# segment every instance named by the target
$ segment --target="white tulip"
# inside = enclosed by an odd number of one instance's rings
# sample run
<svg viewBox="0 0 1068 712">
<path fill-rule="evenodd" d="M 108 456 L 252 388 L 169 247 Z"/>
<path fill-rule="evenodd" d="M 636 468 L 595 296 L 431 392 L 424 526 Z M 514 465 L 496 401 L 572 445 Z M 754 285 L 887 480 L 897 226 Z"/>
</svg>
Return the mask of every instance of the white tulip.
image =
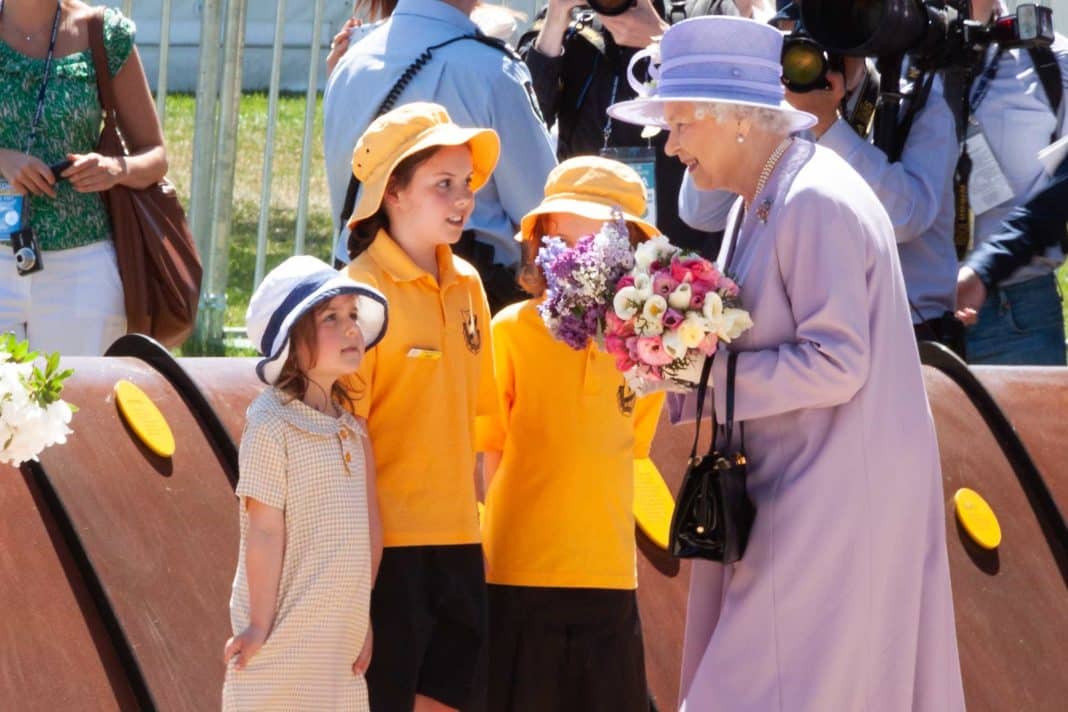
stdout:
<svg viewBox="0 0 1068 712">
<path fill-rule="evenodd" d="M 623 320 L 628 320 L 637 315 L 642 303 L 642 299 L 637 289 L 631 285 L 618 290 L 613 299 L 613 308 L 617 317 Z"/>
<path fill-rule="evenodd" d="M 692 289 L 690 283 L 684 282 L 676 287 L 668 297 L 668 303 L 672 308 L 682 311 L 689 308 L 692 297 Z"/>
</svg>

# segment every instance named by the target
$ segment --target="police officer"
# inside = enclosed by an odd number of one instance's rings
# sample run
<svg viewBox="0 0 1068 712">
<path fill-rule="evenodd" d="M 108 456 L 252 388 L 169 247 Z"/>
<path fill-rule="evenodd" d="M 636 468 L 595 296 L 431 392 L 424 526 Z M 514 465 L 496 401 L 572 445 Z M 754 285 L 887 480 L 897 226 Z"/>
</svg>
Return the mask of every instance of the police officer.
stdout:
<svg viewBox="0 0 1068 712">
<path fill-rule="evenodd" d="M 454 249 L 478 267 L 493 309 L 522 298 L 514 282 L 514 267 L 520 257 L 514 236 L 522 216 L 540 202 L 546 177 L 556 163 L 547 130 L 540 114 L 526 66 L 502 45 L 484 37 L 469 17 L 476 0 L 399 0 L 389 19 L 349 47 L 328 79 L 324 101 L 324 144 L 328 183 L 335 222 L 339 219 L 351 175 L 351 157 L 354 146 L 402 75 L 412 76 L 399 93 L 397 104 L 420 100 L 444 105 L 455 122 L 463 126 L 492 128 L 501 136 L 501 158 L 489 183 L 480 190 L 464 238 Z M 335 260 L 347 263 L 347 230 L 341 230 L 335 249 Z M 432 50 L 429 59 L 419 58 L 428 48 L 465 35 L 481 39 L 463 39 Z"/>
<path fill-rule="evenodd" d="M 604 155 L 629 162 L 655 192 L 655 213 L 646 216 L 678 245 L 714 256 L 719 236 L 691 228 L 678 218 L 677 197 L 685 167 L 662 152 L 666 134 L 650 138 L 642 135 L 642 128 L 613 121 L 605 112 L 610 104 L 636 96 L 626 77 L 631 57 L 667 29 L 668 23 L 703 14 L 750 15 L 764 7 L 759 0 L 632 0 L 627 10 L 617 15 L 598 14 L 584 4 L 584 0 L 549 0 L 530 31 L 519 40 L 519 51 L 529 67 L 541 109 L 550 125 L 556 124 L 558 136 L 557 156 L 561 161 L 576 155 Z M 606 4 L 618 5 L 628 0 L 600 0 Z"/>
</svg>

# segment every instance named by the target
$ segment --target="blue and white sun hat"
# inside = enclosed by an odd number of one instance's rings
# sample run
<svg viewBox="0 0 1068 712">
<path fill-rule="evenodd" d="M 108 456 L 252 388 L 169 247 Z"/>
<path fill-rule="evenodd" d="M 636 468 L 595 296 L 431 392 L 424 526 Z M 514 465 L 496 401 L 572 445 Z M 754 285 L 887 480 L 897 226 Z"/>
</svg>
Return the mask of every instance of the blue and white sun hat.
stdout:
<svg viewBox="0 0 1068 712">
<path fill-rule="evenodd" d="M 289 258 L 269 272 L 252 296 L 246 314 L 246 326 L 248 337 L 264 357 L 257 365 L 256 370 L 261 380 L 270 385 L 276 382 L 289 353 L 290 330 L 297 321 L 321 302 L 342 294 L 357 294 L 358 326 L 362 334 L 366 351 L 376 345 L 384 335 L 388 319 L 387 300 L 379 291 L 365 284 L 355 281 L 314 257 L 302 255 Z"/>
<path fill-rule="evenodd" d="M 780 31 L 762 22 L 733 16 L 703 16 L 682 21 L 667 30 L 659 43 L 653 43 L 633 56 L 627 71 L 628 81 L 639 97 L 616 103 L 608 108 L 609 115 L 618 120 L 638 125 L 668 128 L 663 118 L 664 105 L 673 102 L 721 103 L 770 109 L 784 113 L 792 133 L 809 128 L 817 122 L 813 115 L 796 109 L 785 101 L 785 89 L 781 81 L 781 57 L 783 36 Z M 641 59 L 649 59 L 649 82 L 643 82 L 633 74 Z"/>
</svg>

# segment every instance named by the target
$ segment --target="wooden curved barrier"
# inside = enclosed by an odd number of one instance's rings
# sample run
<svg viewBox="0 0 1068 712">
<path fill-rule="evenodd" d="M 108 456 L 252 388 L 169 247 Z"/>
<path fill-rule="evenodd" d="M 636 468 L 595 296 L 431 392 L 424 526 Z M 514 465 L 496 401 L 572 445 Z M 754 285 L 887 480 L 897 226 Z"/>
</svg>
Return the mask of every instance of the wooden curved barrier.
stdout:
<svg viewBox="0 0 1068 712">
<path fill-rule="evenodd" d="M 237 513 L 232 491 L 233 444 L 239 440 L 248 403 L 262 390 L 249 359 L 185 359 L 171 364 L 148 344 L 128 341 L 119 351 L 127 357 L 64 360 L 75 372 L 64 395 L 80 408 L 69 443 L 45 452 L 39 465 L 0 469 L 0 611 L 0 698 L 23 710 L 209 710 L 218 708 L 222 678 L 221 647 L 229 633 L 227 605 L 237 550 Z M 977 411 L 954 382 L 928 367 L 924 374 L 939 434 L 947 504 L 947 529 L 965 690 L 970 710 L 1053 710 L 1067 698 L 1068 589 L 1048 539 L 1012 468 Z M 1068 435 L 1068 369 L 974 369 L 1016 427 L 1062 512 L 1068 505 L 1068 473 L 1062 456 Z M 639 595 L 650 685 L 660 710 L 675 709 L 689 571 L 689 563 L 673 561 L 639 534 Z M 119 416 L 111 391 L 119 377 L 129 379 L 144 389 L 166 415 L 178 443 L 174 458 L 164 461 L 139 444 Z M 992 504 L 1005 534 L 998 552 L 985 552 L 973 546 L 956 524 L 950 498 L 961 485 L 976 489 Z M 678 490 L 693 426 L 671 427 L 664 419 L 653 445 L 653 457 L 674 493 Z M 205 425 L 205 407 L 212 412 L 215 426 Z"/>
</svg>

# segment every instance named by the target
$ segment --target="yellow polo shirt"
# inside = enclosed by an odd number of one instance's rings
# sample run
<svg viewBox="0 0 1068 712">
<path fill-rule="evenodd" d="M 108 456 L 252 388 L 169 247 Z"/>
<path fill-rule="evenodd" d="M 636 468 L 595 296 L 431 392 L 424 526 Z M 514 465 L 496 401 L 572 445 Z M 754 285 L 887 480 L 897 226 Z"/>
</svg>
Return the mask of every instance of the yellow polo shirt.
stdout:
<svg viewBox="0 0 1068 712">
<path fill-rule="evenodd" d="M 502 309 L 492 321 L 497 387 L 501 406 L 499 415 L 479 419 L 479 450 L 501 451 L 502 459 L 489 488 L 483 522 L 483 544 L 488 564 L 487 582 L 506 585 L 630 589 L 636 588 L 634 497 L 634 469 L 636 460 L 647 460 L 664 398 L 662 393 L 639 399 L 626 386 L 611 357 L 592 344 L 580 352 L 553 338 L 537 312 L 537 301 L 531 300 Z"/>
<path fill-rule="evenodd" d="M 383 230 L 368 249 L 347 267 L 347 274 L 380 290 L 389 301 L 389 318 L 384 339 L 366 355 L 358 371 L 343 381 L 359 396 L 353 413 L 366 418 L 377 469 L 377 484 L 385 546 L 442 545 L 478 543 L 480 539 L 474 482 L 476 416 L 494 415 L 497 406 L 493 381 L 493 354 L 489 331 L 490 315 L 485 293 L 476 270 L 442 245 L 437 253 L 440 282 L 419 267 Z"/>
</svg>

